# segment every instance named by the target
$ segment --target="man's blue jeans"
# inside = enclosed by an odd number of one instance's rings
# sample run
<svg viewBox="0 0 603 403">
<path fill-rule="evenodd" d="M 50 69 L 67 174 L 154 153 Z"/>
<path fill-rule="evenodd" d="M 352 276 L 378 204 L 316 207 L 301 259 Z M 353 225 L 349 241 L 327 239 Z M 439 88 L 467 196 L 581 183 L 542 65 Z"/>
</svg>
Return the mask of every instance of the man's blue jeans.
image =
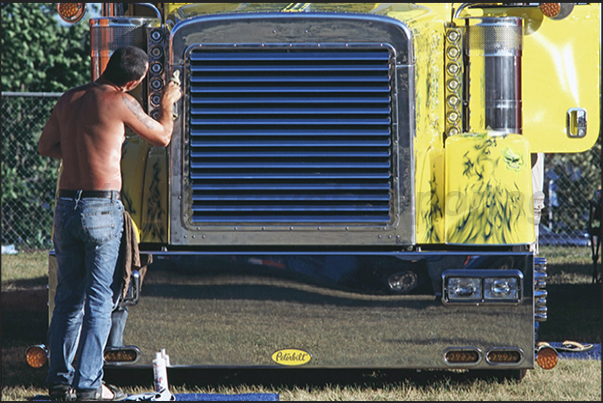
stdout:
<svg viewBox="0 0 603 403">
<path fill-rule="evenodd" d="M 121 281 L 121 273 L 118 267 L 121 237 L 123 232 L 123 205 L 119 199 L 86 198 L 78 199 L 58 197 L 56 204 L 54 222 L 54 244 L 58 266 L 58 283 L 56 291 L 54 310 L 48 336 L 50 355 L 48 376 L 46 381 L 47 385 L 62 384 L 72 385 L 76 390 L 96 390 L 101 387 L 103 375 L 103 353 L 111 325 L 111 313 L 118 300 Z M 77 352 L 77 360 L 74 368 L 72 364 Z"/>
</svg>

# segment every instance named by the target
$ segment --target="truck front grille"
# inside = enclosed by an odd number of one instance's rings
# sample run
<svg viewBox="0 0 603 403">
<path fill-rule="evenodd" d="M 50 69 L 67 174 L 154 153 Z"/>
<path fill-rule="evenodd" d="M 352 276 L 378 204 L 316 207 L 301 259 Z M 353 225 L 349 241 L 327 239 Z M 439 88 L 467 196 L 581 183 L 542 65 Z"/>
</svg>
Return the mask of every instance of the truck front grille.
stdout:
<svg viewBox="0 0 603 403">
<path fill-rule="evenodd" d="M 286 47 L 213 48 L 204 46 L 191 51 L 189 62 L 189 112 L 188 177 L 192 194 L 192 224 L 266 223 L 270 225 L 307 223 L 332 224 L 384 225 L 390 223 L 393 215 L 392 88 L 393 55 L 389 49 L 381 47 L 320 48 Z"/>
</svg>

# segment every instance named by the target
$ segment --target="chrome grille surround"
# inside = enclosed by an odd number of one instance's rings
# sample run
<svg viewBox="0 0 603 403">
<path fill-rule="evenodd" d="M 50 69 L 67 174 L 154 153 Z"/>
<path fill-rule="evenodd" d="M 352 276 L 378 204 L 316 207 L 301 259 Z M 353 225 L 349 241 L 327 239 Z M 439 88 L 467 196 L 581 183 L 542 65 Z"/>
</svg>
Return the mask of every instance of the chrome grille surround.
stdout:
<svg viewBox="0 0 603 403">
<path fill-rule="evenodd" d="M 171 147 L 170 244 L 219 245 L 411 245 L 414 241 L 414 199 L 412 189 L 412 139 L 414 135 L 414 67 L 410 31 L 401 22 L 386 17 L 340 14 L 328 19 L 319 13 L 303 16 L 272 13 L 195 17 L 175 25 L 170 38 L 170 71 L 181 70 L 186 95 L 177 119 Z M 341 37 L 341 31 L 353 32 L 354 44 Z M 294 35 L 302 29 L 306 36 Z"/>
</svg>

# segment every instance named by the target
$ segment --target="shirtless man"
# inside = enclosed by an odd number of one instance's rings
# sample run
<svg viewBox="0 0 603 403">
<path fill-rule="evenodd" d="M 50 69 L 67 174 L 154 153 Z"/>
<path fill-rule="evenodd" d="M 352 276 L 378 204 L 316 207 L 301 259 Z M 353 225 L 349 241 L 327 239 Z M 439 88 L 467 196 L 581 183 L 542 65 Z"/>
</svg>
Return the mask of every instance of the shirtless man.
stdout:
<svg viewBox="0 0 603 403">
<path fill-rule="evenodd" d="M 145 113 L 135 98 L 128 93 L 141 83 L 148 70 L 147 54 L 139 48 L 129 46 L 115 50 L 103 74 L 94 82 L 68 91 L 59 99 L 41 135 L 38 146 L 40 155 L 62 159 L 62 169 L 54 220 L 54 244 L 58 265 L 58 281 L 53 314 L 48 337 L 50 360 L 47 382 L 50 396 L 55 400 L 122 400 L 127 396 L 115 387 L 103 384 L 103 353 L 111 325 L 111 312 L 119 296 L 119 270 L 116 270 L 123 227 L 123 205 L 119 197 L 121 186 L 121 152 L 127 126 L 154 146 L 165 147 L 170 143 L 173 129 L 173 105 L 182 95 L 180 88 L 174 83 L 168 83 L 163 92 L 158 120 L 154 120 Z M 72 364 L 77 351 L 75 369 Z"/>
</svg>

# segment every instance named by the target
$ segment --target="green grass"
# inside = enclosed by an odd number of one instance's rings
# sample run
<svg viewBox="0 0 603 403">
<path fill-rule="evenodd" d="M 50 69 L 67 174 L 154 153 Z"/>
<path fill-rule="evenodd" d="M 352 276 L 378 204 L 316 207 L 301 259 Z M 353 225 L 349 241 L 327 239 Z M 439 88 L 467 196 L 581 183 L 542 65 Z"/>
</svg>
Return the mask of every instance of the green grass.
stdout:
<svg viewBox="0 0 603 403">
<path fill-rule="evenodd" d="M 302 387 L 286 385 L 260 386 L 254 385 L 220 386 L 215 387 L 179 386 L 170 387 L 171 393 L 218 393 L 229 394 L 252 393 L 278 393 L 281 401 L 349 401 L 353 400 L 368 401 L 382 400 L 387 401 L 416 400 L 457 401 L 461 400 L 474 401 L 601 401 L 601 361 L 589 360 L 561 360 L 555 369 L 547 371 L 538 368 L 529 372 L 522 382 L 507 380 L 460 378 L 454 374 L 434 377 L 427 382 L 410 378 L 388 383 L 373 382 L 327 385 L 323 386 L 307 385 Z M 47 393 L 45 389 L 25 383 L 21 385 L 2 386 L 2 401 L 24 401 L 38 394 L 43 395 Z M 145 393 L 152 390 L 152 384 L 122 388 L 129 394 Z"/>
<path fill-rule="evenodd" d="M 15 255 L 1 255 L 1 259 L 2 267 L 1 276 L 2 292 L 7 291 L 23 289 L 29 289 L 37 287 L 46 287 L 48 280 L 48 251 L 34 251 L 32 252 L 20 252 Z"/>
<path fill-rule="evenodd" d="M 538 256 L 546 258 L 548 263 L 553 265 L 564 264 L 592 264 L 592 252 L 590 247 L 566 247 L 540 246 Z"/>
</svg>

